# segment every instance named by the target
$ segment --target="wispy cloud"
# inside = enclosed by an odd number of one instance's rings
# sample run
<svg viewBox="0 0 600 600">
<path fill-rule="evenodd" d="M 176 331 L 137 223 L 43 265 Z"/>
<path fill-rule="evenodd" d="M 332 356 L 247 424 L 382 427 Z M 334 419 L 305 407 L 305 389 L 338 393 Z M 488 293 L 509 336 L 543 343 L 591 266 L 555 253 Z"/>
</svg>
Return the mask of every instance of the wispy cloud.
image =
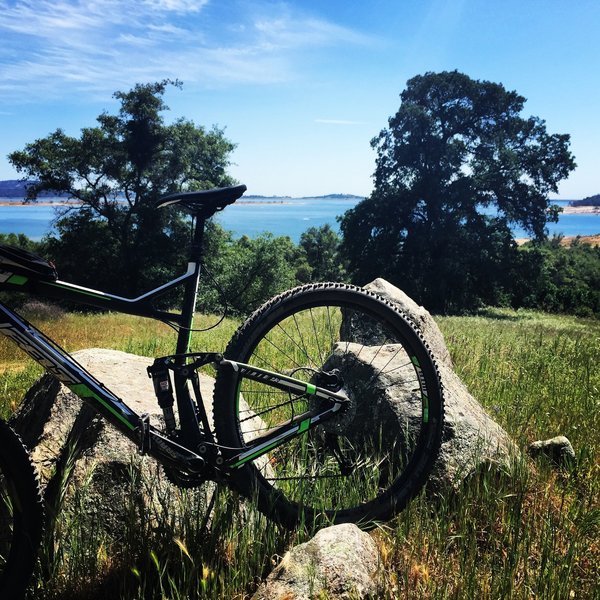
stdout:
<svg viewBox="0 0 600 600">
<path fill-rule="evenodd" d="M 144 0 L 143 4 L 153 9 L 161 11 L 169 11 L 181 13 L 190 13 L 199 12 L 208 2 L 208 0 Z"/>
<path fill-rule="evenodd" d="M 254 25 L 256 29 L 263 37 L 265 42 L 279 48 L 303 46 L 311 46 L 336 45 L 340 43 L 359 44 L 367 44 L 372 42 L 367 36 L 336 24 L 313 18 L 293 18 L 289 14 L 277 17 L 257 20 Z"/>
<path fill-rule="evenodd" d="M 297 52 L 313 47 L 370 43 L 366 36 L 331 22 L 294 12 L 285 4 L 252 5 L 253 13 L 242 2 L 235 20 L 222 13 L 223 5 L 215 5 L 207 12 L 208 0 L 16 0 L 0 0 L 0 36 L 4 39 L 0 49 L 0 99 L 25 101 L 40 94 L 52 97 L 62 97 L 66 92 L 103 95 L 140 81 L 157 80 L 167 77 L 180 79 L 189 84 L 209 86 L 242 83 L 262 84 L 282 81 L 294 76 Z"/>
</svg>

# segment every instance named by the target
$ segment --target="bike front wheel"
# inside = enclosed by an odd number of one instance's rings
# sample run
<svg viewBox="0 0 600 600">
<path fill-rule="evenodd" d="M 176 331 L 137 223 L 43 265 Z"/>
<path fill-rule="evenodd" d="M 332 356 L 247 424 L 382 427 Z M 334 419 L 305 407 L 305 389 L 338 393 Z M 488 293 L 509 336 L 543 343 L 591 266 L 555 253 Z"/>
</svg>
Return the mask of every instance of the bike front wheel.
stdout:
<svg viewBox="0 0 600 600">
<path fill-rule="evenodd" d="M 28 452 L 17 435 L 4 421 L 0 420 L 0 599 L 22 599 L 33 572 L 43 527 L 43 509 L 36 471 L 33 466 Z"/>
<path fill-rule="evenodd" d="M 234 482 L 245 494 L 255 496 L 259 509 L 283 525 L 353 522 L 366 524 L 391 518 L 423 486 L 436 458 L 442 438 L 443 398 L 436 365 L 420 333 L 393 304 L 365 290 L 344 284 L 311 284 L 286 292 L 261 307 L 240 327 L 227 348 L 225 358 L 299 379 L 311 386 L 333 386 L 349 399 L 344 407 L 336 416 L 277 447 L 234 472 Z M 227 372 L 220 372 L 216 381 L 214 413 L 216 432 L 225 455 L 251 446 L 254 439 L 304 413 L 320 411 L 319 400 L 307 393 L 294 394 Z"/>
</svg>

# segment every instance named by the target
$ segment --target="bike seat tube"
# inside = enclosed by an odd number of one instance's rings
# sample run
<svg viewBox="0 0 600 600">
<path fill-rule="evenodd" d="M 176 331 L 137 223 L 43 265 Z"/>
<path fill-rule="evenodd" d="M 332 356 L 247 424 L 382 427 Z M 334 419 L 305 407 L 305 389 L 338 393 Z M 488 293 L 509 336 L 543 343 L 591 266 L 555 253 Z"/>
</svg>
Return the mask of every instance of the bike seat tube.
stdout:
<svg viewBox="0 0 600 600">
<path fill-rule="evenodd" d="M 194 231 L 189 263 L 194 266 L 194 276 L 187 281 L 184 290 L 184 296 L 182 306 L 182 328 L 180 329 L 177 341 L 176 354 L 183 354 L 189 351 L 189 347 L 198 287 L 201 272 L 200 267 L 202 256 L 205 221 L 204 216 L 198 215 L 194 227 Z"/>
</svg>

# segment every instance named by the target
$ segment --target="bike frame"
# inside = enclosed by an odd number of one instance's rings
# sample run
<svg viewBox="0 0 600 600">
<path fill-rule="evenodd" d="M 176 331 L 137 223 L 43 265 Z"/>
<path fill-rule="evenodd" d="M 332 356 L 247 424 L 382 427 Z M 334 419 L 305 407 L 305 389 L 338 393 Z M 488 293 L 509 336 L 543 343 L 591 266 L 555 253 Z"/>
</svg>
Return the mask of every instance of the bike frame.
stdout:
<svg viewBox="0 0 600 600">
<path fill-rule="evenodd" d="M 290 377 L 226 359 L 216 353 L 188 353 L 200 274 L 204 220 L 197 220 L 190 260 L 185 274 L 134 299 L 130 299 L 61 281 L 48 281 L 0 271 L 0 287 L 39 294 L 113 311 L 161 320 L 178 327 L 176 354 L 162 359 L 166 367 L 174 371 L 175 394 L 179 416 L 180 434 L 176 442 L 150 425 L 148 416 L 138 414 L 83 367 L 74 358 L 17 313 L 0 302 L 0 333 L 10 338 L 24 351 L 77 395 L 92 406 L 129 439 L 138 444 L 141 452 L 149 454 L 165 465 L 193 473 L 202 473 L 210 460 L 210 466 L 222 473 L 237 469 L 331 417 L 342 408 L 347 399 L 344 395 Z M 328 406 L 318 411 L 311 410 L 269 430 L 265 435 L 256 438 L 243 448 L 229 449 L 225 461 L 212 435 L 198 386 L 194 384 L 195 368 L 213 361 L 219 369 L 228 369 L 232 377 L 241 376 L 267 384 L 297 396 L 315 396 L 328 401 Z M 181 313 L 158 310 L 152 306 L 152 300 L 181 285 L 185 286 Z M 191 379 L 197 402 L 192 397 L 187 384 Z M 213 449 L 213 453 L 206 454 L 207 444 Z"/>
</svg>

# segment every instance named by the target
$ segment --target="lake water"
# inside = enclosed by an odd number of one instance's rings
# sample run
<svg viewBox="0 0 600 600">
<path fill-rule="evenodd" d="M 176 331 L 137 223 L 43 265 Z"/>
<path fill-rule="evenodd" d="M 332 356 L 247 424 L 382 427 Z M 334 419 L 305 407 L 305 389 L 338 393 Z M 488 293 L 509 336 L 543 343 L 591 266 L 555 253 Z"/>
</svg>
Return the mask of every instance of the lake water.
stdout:
<svg viewBox="0 0 600 600">
<path fill-rule="evenodd" d="M 227 207 L 223 212 L 217 214 L 216 220 L 225 228 L 232 231 L 237 236 L 246 235 L 253 237 L 270 230 L 275 236 L 286 235 L 298 243 L 301 234 L 310 227 L 329 224 L 338 231 L 336 218 L 357 204 L 357 199 L 293 198 L 295 199 L 257 200 Z M 0 233 L 24 233 L 35 241 L 51 231 L 51 223 L 57 210 L 51 206 L 33 205 L 0 206 Z M 551 234 L 562 234 L 566 236 L 585 235 L 592 235 L 600 233 L 600 216 L 596 214 L 562 214 L 558 223 L 547 226 Z M 514 228 L 515 237 L 527 237 L 524 231 Z M 557 201 L 565 207 L 569 201 Z"/>
</svg>

